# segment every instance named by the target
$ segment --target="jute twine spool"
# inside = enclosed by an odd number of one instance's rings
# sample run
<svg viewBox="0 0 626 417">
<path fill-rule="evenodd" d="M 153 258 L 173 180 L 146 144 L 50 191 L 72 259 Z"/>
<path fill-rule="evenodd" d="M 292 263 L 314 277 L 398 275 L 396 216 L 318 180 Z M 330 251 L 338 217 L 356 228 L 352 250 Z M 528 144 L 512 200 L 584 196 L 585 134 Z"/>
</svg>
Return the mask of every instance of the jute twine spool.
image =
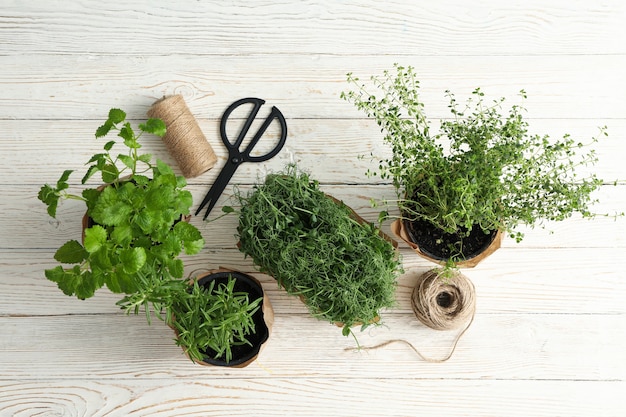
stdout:
<svg viewBox="0 0 626 417">
<path fill-rule="evenodd" d="M 475 312 L 475 290 L 473 285 L 467 277 L 457 271 L 452 278 L 444 278 L 440 276 L 441 269 L 433 269 L 420 276 L 412 294 L 411 301 L 415 315 L 425 325 L 436 330 L 450 330 L 458 328 L 465 324 L 463 328 L 456 336 L 448 354 L 441 358 L 432 358 L 423 354 L 409 341 L 402 339 L 393 339 L 375 346 L 367 347 L 360 347 L 359 350 L 376 350 L 394 343 L 402 343 L 408 346 L 423 360 L 433 363 L 442 363 L 451 358 L 461 337 L 469 328 L 473 320 Z"/>
<path fill-rule="evenodd" d="M 435 330 L 450 330 L 458 328 L 472 319 L 475 311 L 475 290 L 471 281 L 464 275 L 457 272 L 450 278 L 441 277 L 438 269 L 433 269 L 420 276 L 412 294 L 411 301 L 414 313 L 422 323 Z"/>
<path fill-rule="evenodd" d="M 212 168 L 217 161 L 216 155 L 198 125 L 193 115 L 190 111 L 181 95 L 174 95 L 157 100 L 147 112 L 149 118 L 161 118 L 166 125 L 167 131 L 162 139 L 168 151 L 174 158 L 186 179 L 198 176 Z"/>
</svg>

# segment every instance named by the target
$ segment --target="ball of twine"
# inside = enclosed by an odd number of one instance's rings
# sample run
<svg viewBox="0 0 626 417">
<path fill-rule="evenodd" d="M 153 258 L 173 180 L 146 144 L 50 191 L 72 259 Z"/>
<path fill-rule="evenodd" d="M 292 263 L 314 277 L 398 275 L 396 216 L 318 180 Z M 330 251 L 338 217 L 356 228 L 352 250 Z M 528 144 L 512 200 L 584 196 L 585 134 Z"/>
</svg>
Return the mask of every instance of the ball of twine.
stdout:
<svg viewBox="0 0 626 417">
<path fill-rule="evenodd" d="M 458 328 L 472 319 L 475 312 L 475 289 L 471 281 L 464 275 L 457 271 L 452 277 L 442 277 L 439 269 L 433 269 L 421 275 L 413 291 L 411 299 L 413 309 L 418 319 L 427 326 L 436 330 L 449 330 Z"/>
<path fill-rule="evenodd" d="M 197 123 L 181 95 L 174 95 L 157 100 L 147 112 L 149 117 L 162 119 L 166 125 L 167 131 L 162 139 L 168 151 L 174 158 L 177 164 L 186 178 L 196 177 L 212 168 L 217 161 L 217 157 Z"/>
</svg>

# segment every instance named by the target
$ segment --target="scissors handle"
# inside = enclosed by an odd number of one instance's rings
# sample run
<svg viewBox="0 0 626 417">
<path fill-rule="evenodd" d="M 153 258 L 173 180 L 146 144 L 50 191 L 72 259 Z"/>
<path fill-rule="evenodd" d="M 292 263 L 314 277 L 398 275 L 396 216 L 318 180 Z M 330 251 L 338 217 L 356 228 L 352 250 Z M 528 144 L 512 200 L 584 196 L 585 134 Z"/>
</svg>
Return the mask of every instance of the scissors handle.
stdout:
<svg viewBox="0 0 626 417">
<path fill-rule="evenodd" d="M 248 144 L 245 150 L 241 151 L 240 147 L 261 107 L 266 102 L 258 98 L 244 98 L 237 101 L 230 105 L 224 113 L 221 119 L 220 126 L 220 134 L 223 142 L 228 149 L 229 157 L 220 173 L 201 203 L 195 214 L 198 215 L 203 208 L 208 205 L 207 209 L 204 216 L 204 221 L 216 204 L 218 199 L 231 179 L 239 165 L 244 162 L 260 162 L 265 161 L 275 156 L 282 148 L 285 143 L 287 134 L 287 127 L 283 114 L 275 107 L 273 107 L 270 114 Z M 226 132 L 226 124 L 232 111 L 243 104 L 253 104 L 254 106 L 243 126 L 235 142 L 231 143 L 228 139 Z M 281 135 L 279 141 L 273 149 L 264 155 L 258 156 L 251 156 L 250 153 L 263 135 L 274 119 L 277 119 L 281 127 Z"/>
<path fill-rule="evenodd" d="M 220 133 L 222 140 L 231 153 L 235 151 L 239 153 L 239 162 L 262 162 L 270 159 L 278 154 L 286 142 L 287 132 L 287 127 L 285 119 L 283 115 L 278 108 L 272 107 L 270 114 L 248 144 L 245 150 L 241 151 L 240 147 L 258 113 L 265 100 L 258 98 L 249 97 L 238 100 L 231 104 L 224 113 L 221 119 L 220 126 Z M 254 104 L 253 108 L 242 128 L 234 144 L 228 140 L 226 132 L 226 124 L 230 115 L 234 109 L 243 104 Z M 278 142 L 274 148 L 266 154 L 258 156 L 250 156 L 251 152 L 274 119 L 277 119 L 281 128 L 281 134 Z"/>
<path fill-rule="evenodd" d="M 238 164 L 231 161 L 227 161 L 220 173 L 201 203 L 195 213 L 197 216 L 203 208 L 208 205 L 207 209 L 202 220 L 205 220 L 216 204 L 219 198 L 235 172 L 238 166 Z"/>
</svg>

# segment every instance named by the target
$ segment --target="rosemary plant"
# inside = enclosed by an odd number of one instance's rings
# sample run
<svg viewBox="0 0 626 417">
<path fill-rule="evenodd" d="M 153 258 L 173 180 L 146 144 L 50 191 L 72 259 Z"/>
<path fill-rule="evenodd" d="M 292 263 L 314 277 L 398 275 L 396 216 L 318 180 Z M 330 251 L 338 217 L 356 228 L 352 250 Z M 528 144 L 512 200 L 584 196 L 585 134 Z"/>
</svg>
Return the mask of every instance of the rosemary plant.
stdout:
<svg viewBox="0 0 626 417">
<path fill-rule="evenodd" d="M 241 205 L 238 230 L 241 251 L 252 258 L 261 271 L 270 275 L 290 294 L 300 296 L 315 317 L 343 325 L 343 335 L 351 334 L 350 327 L 359 323 L 366 327 L 376 321 L 381 309 L 394 305 L 395 299 L 396 277 L 401 268 L 399 257 L 391 244 L 382 237 L 373 225 L 361 223 L 354 219 L 349 208 L 325 195 L 319 188 L 319 183 L 297 169 L 294 165 L 290 165 L 282 172 L 268 175 L 263 184 L 257 184 L 247 196 L 239 195 Z"/>
</svg>

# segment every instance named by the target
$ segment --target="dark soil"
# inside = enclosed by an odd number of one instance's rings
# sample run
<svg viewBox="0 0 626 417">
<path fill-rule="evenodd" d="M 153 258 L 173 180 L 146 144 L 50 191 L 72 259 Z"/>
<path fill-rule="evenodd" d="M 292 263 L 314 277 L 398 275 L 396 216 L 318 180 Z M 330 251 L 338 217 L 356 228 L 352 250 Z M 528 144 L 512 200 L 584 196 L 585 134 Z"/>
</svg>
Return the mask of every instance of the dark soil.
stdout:
<svg viewBox="0 0 626 417">
<path fill-rule="evenodd" d="M 445 260 L 452 259 L 458 261 L 467 260 L 475 257 L 485 250 L 493 241 L 498 231 L 492 231 L 486 235 L 479 226 L 473 227 L 469 234 L 465 236 L 467 230 L 462 230 L 457 233 L 446 233 L 429 222 L 422 220 L 412 221 L 404 220 L 404 226 L 411 240 L 419 246 L 421 251 L 435 259 L 440 260 Z"/>
</svg>

